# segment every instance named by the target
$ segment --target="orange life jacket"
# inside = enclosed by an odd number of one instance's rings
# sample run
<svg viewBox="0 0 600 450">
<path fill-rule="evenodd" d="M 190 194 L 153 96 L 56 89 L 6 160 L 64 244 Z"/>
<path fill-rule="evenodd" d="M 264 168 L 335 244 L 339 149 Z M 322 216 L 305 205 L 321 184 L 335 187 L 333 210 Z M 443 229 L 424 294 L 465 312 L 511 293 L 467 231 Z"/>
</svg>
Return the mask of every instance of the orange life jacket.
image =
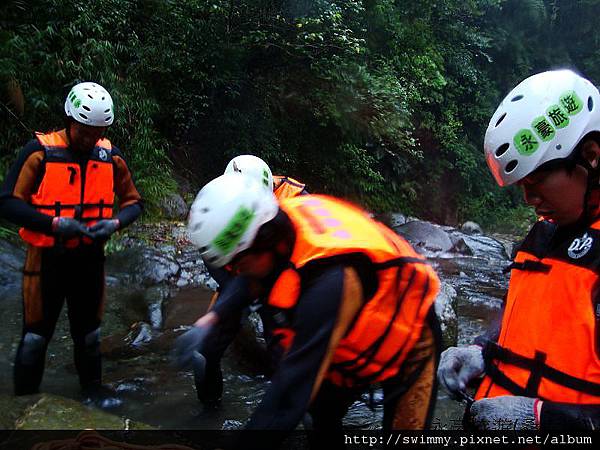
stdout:
<svg viewBox="0 0 600 450">
<path fill-rule="evenodd" d="M 90 226 L 102 219 L 110 219 L 113 215 L 114 192 L 113 163 L 111 152 L 111 143 L 106 139 L 99 140 L 90 154 L 84 174 L 82 173 L 80 164 L 76 161 L 63 136 L 58 131 L 47 134 L 36 133 L 36 136 L 44 150 L 44 173 L 36 193 L 31 196 L 29 203 L 40 212 L 47 215 L 75 218 Z M 35 246 L 48 247 L 55 245 L 55 237 L 43 233 L 21 228 L 19 233 L 23 240 Z M 74 238 L 63 243 L 68 247 L 76 247 L 80 242 L 80 238 Z M 90 243 L 89 238 L 83 238 L 84 242 Z"/>
<path fill-rule="evenodd" d="M 274 187 L 273 191 L 278 200 L 280 201 L 284 199 L 294 197 L 302 194 L 304 190 L 306 185 L 292 178 L 283 176 L 273 176 Z"/>
<path fill-rule="evenodd" d="M 546 221 L 537 222 L 518 252 L 512 265 L 511 277 L 500 335 L 497 343 L 488 343 L 484 349 L 484 358 L 486 362 L 486 375 L 476 394 L 476 399 L 506 395 L 519 395 L 544 399 L 555 402 L 583 404 L 600 403 L 600 303 L 593 297 L 599 283 L 600 259 L 600 220 L 578 236 L 550 250 L 549 244 L 556 226 Z"/>
<path fill-rule="evenodd" d="M 365 212 L 350 204 L 330 197 L 319 195 L 304 195 L 280 201 L 280 207 L 289 217 L 296 232 L 296 239 L 290 260 L 291 268 L 284 270 L 275 283 L 268 296 L 268 306 L 275 309 L 274 316 L 284 317 L 291 316 L 300 296 L 302 275 L 319 264 L 336 261 L 342 263 L 357 255 L 367 260 L 374 270 L 377 286 L 365 302 L 350 328 L 335 349 L 327 376 L 335 384 L 345 386 L 374 383 L 394 376 L 420 336 L 426 316 L 439 290 L 439 281 L 435 273 L 422 257 L 417 254 L 407 242 L 383 225 L 370 218 Z M 291 321 L 282 322 L 273 333 L 282 338 L 281 344 L 288 350 L 293 341 L 294 334 L 290 326 Z"/>
</svg>

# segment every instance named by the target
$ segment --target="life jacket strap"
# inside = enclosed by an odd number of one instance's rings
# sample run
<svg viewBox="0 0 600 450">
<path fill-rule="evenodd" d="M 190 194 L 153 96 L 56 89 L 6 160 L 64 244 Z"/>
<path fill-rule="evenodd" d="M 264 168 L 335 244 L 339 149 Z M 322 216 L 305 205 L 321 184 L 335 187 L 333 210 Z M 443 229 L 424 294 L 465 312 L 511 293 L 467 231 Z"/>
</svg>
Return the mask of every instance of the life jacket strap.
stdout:
<svg viewBox="0 0 600 450">
<path fill-rule="evenodd" d="M 575 377 L 552 367 L 546 364 L 546 354 L 542 352 L 536 352 L 535 358 L 528 358 L 518 354 L 493 342 L 488 341 L 483 350 L 483 356 L 485 363 L 485 371 L 492 381 L 515 395 L 543 398 L 538 395 L 538 389 L 543 378 L 552 382 L 573 390 L 587 394 L 600 397 L 600 383 L 596 383 Z M 502 373 L 494 361 L 498 361 L 528 370 L 531 374 L 526 387 L 522 387 L 517 384 L 506 375 Z"/>
<path fill-rule="evenodd" d="M 549 273 L 552 267 L 539 261 L 530 260 L 526 260 L 522 262 L 512 262 L 510 265 L 503 269 L 502 273 L 507 273 L 514 269 L 519 270 L 537 272 L 545 273 Z"/>
</svg>

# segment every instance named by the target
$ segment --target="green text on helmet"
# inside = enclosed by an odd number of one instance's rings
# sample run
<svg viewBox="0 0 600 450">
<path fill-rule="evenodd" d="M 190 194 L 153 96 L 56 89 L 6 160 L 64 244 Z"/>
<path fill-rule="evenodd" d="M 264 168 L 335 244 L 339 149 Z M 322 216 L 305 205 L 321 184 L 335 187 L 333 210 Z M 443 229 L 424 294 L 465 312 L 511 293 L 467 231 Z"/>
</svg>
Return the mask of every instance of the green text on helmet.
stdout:
<svg viewBox="0 0 600 450">
<path fill-rule="evenodd" d="M 583 103 L 575 91 L 571 90 L 563 93 L 559 98 L 559 103 L 551 105 L 545 112 L 545 116 L 540 116 L 534 119 L 531 124 L 533 131 L 529 129 L 520 129 L 514 136 L 513 140 L 515 147 L 520 154 L 526 156 L 530 155 L 536 152 L 540 146 L 538 141 L 536 135 L 544 142 L 549 142 L 555 137 L 557 129 L 562 129 L 566 127 L 570 124 L 569 116 L 574 116 L 583 110 Z"/>
<path fill-rule="evenodd" d="M 508 186 L 518 182 L 549 161 L 567 158 L 585 136 L 591 132 L 600 132 L 600 92 L 591 82 L 569 69 L 559 69 L 537 73 L 523 80 L 506 95 L 490 119 L 484 138 L 484 152 L 487 164 L 493 177 L 500 186 Z"/>
<path fill-rule="evenodd" d="M 238 210 L 233 216 L 223 230 L 217 236 L 211 244 L 223 254 L 228 254 L 235 248 L 246 231 L 255 215 L 255 213 L 251 210 L 242 206 Z"/>
</svg>

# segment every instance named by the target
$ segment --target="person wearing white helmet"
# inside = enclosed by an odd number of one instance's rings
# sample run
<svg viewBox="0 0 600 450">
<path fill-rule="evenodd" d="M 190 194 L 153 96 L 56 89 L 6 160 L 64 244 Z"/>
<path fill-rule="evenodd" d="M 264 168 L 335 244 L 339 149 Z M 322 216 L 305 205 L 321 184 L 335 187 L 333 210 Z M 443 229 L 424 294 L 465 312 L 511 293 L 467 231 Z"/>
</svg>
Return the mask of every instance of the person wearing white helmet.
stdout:
<svg viewBox="0 0 600 450">
<path fill-rule="evenodd" d="M 510 267 L 511 278 L 503 309 L 501 325 L 468 347 L 451 347 L 443 353 L 438 372 L 439 380 L 454 397 L 465 399 L 467 385 L 479 381 L 474 401 L 467 412 L 468 424 L 480 429 L 594 430 L 600 426 L 600 260 L 600 188 L 599 181 L 600 141 L 600 93 L 591 82 L 569 70 L 555 70 L 534 75 L 523 81 L 506 96 L 490 120 L 485 136 L 484 147 L 486 160 L 492 174 L 500 186 L 516 184 L 522 189 L 526 203 L 532 207 L 540 218 L 520 246 Z"/>
<path fill-rule="evenodd" d="M 23 285 L 24 321 L 22 337 L 16 354 L 14 368 L 14 386 L 16 396 L 37 393 L 43 377 L 46 351 L 65 299 L 69 310 L 70 329 L 74 342 L 74 359 L 85 401 L 104 407 L 118 406 L 121 401 L 101 383 L 101 362 L 99 348 L 99 336 L 104 297 L 104 243 L 113 233 L 134 221 L 142 212 L 142 202 L 122 153 L 103 135 L 114 122 L 114 106 L 110 94 L 98 83 L 86 82 L 74 85 L 64 103 L 66 127 L 60 130 L 36 134 L 35 138 L 25 145 L 7 175 L 0 192 L 0 215 L 22 227 L 19 232 L 27 247 Z M 113 207 L 117 203 L 119 213 L 113 216 Z"/>
<path fill-rule="evenodd" d="M 211 276 L 219 283 L 219 288 L 209 305 L 209 309 L 213 308 L 215 304 L 219 302 L 219 308 L 229 310 L 227 323 L 221 322 L 218 334 L 212 336 L 209 342 L 205 343 L 202 355 L 205 359 L 198 360 L 199 366 L 194 365 L 197 397 L 208 408 L 216 407 L 221 400 L 223 389 L 223 380 L 220 362 L 224 353 L 240 330 L 242 317 L 250 311 L 248 307 L 253 300 L 241 284 L 243 280 L 236 279 L 231 272 L 223 268 L 218 268 L 208 261 L 204 261 Z M 307 194 L 306 185 L 290 177 L 282 176 L 273 176 L 271 170 L 265 161 L 257 156 L 245 154 L 236 156 L 227 164 L 224 174 L 238 173 L 250 177 L 268 190 L 273 192 L 278 201 L 288 198 Z M 270 338 L 269 329 L 264 329 L 270 357 L 264 359 L 270 360 L 269 367 L 265 367 L 265 373 L 269 374 L 279 358 L 277 347 Z M 261 314 L 262 310 L 258 304 L 253 307 Z M 225 290 L 226 286 L 230 281 L 234 283 L 229 289 Z M 199 372 L 203 372 L 203 376 L 198 376 Z M 192 332 L 190 338 L 194 336 Z"/>
<path fill-rule="evenodd" d="M 232 159 L 228 164 L 224 173 L 229 173 L 236 172 L 245 174 L 252 177 L 269 189 L 273 191 L 278 200 L 307 194 L 306 185 L 290 177 L 278 175 L 273 176 L 271 170 L 264 160 L 253 155 L 239 155 Z"/>
<path fill-rule="evenodd" d="M 321 195 L 298 196 L 280 201 L 262 184 L 242 174 L 227 173 L 208 183 L 199 193 L 191 209 L 188 226 L 189 238 L 199 249 L 204 260 L 220 266 L 228 265 L 249 297 L 259 297 L 263 310 L 262 319 L 284 351 L 262 401 L 247 425 L 247 429 L 279 430 L 280 433 L 243 435 L 237 448 L 264 450 L 277 447 L 285 433 L 294 429 L 307 411 L 310 415 L 314 431 L 341 431 L 342 419 L 348 409 L 370 385 L 381 383 L 385 396 L 383 426 L 387 429 L 425 429 L 430 421 L 434 396 L 439 332 L 432 307 L 440 283 L 432 268 L 403 239 L 358 207 L 332 197 Z M 178 338 L 175 348 L 176 362 L 181 366 L 202 364 L 203 345 L 210 334 L 217 332 L 229 313 L 218 301 L 212 310 L 196 322 L 192 330 Z M 329 448 L 327 441 L 314 442 L 316 448 Z"/>
</svg>

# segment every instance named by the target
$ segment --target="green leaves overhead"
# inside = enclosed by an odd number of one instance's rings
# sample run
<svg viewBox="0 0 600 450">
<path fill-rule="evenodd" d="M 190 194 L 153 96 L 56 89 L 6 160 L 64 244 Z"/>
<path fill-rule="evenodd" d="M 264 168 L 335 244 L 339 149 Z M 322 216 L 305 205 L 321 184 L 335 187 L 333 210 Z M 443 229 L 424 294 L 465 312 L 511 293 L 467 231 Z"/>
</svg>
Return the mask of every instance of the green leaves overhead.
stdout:
<svg viewBox="0 0 600 450">
<path fill-rule="evenodd" d="M 556 66 L 574 66 L 596 81 L 600 81 L 599 40 L 594 19 L 600 0 L 577 2 L 562 0 L 442 0 L 402 2 L 394 0 L 335 1 L 317 0 L 283 1 L 261 0 L 166 0 L 28 1 L 9 0 L 0 5 L 0 119 L 0 167 L 1 171 L 30 136 L 25 126 L 41 130 L 61 126 L 64 97 L 74 82 L 92 80 L 102 83 L 114 96 L 116 123 L 108 134 L 125 153 L 144 193 L 152 206 L 176 184 L 192 191 L 222 172 L 230 157 L 249 152 L 265 158 L 275 173 L 287 174 L 308 183 L 312 191 L 342 195 L 376 209 L 397 208 L 441 221 L 455 222 L 468 218 L 490 223 L 499 221 L 497 211 L 507 211 L 518 203 L 514 193 L 499 190 L 488 173 L 481 150 L 482 137 L 491 114 L 506 92 L 527 75 Z M 495 212 L 485 209 L 493 203 Z"/>
</svg>

